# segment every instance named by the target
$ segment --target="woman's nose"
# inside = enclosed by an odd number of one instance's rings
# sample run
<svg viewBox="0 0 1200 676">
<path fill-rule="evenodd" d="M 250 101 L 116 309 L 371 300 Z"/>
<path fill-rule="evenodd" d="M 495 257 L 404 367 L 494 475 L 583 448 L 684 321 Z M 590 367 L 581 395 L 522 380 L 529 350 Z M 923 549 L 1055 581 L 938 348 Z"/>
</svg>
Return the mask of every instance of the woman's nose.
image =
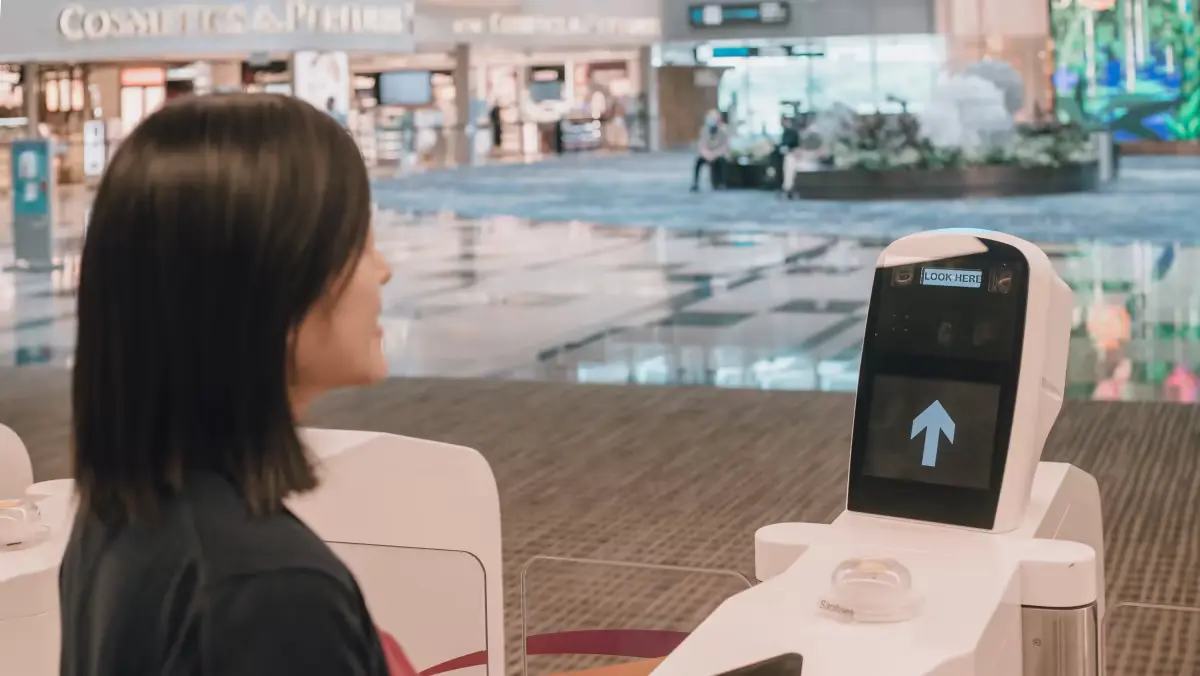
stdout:
<svg viewBox="0 0 1200 676">
<path fill-rule="evenodd" d="M 381 286 L 389 283 L 392 277 L 392 268 L 390 263 L 386 257 L 382 253 L 377 251 L 377 255 L 382 268 L 382 273 Z"/>
</svg>

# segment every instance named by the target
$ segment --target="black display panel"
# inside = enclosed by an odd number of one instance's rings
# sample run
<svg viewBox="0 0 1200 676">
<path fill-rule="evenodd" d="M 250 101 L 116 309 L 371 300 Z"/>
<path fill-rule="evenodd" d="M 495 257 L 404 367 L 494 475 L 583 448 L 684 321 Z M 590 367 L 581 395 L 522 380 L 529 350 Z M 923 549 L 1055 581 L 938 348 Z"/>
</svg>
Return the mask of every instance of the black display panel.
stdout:
<svg viewBox="0 0 1200 676">
<path fill-rule="evenodd" d="M 790 653 L 771 658 L 745 667 L 722 673 L 718 676 L 802 676 L 803 659 L 800 654 Z"/>
<path fill-rule="evenodd" d="M 988 252 L 877 271 L 868 318 L 856 405 L 847 508 L 854 511 L 986 529 L 993 527 L 1007 455 L 1020 368 L 1028 289 L 1028 263 L 1015 247 L 982 239 Z"/>
</svg>

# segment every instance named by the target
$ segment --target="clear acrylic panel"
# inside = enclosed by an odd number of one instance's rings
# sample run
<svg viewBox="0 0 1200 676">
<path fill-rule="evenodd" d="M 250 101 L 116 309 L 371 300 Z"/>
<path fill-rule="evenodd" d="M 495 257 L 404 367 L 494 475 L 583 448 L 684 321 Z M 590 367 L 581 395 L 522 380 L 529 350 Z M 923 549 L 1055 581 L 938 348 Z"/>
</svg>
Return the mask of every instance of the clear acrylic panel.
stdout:
<svg viewBox="0 0 1200 676">
<path fill-rule="evenodd" d="M 1105 624 L 1106 640 L 1106 675 L 1111 676 L 1177 676 L 1200 674 L 1200 608 L 1133 602 L 1124 602 L 1109 608 Z"/>
<path fill-rule="evenodd" d="M 417 673 L 452 673 L 456 676 L 488 676 L 487 655 L 488 647 L 485 580 L 485 572 L 479 560 L 469 553 L 458 551 L 332 542 L 330 546 L 352 571 L 361 587 L 372 617 L 381 633 L 394 640 Z"/>
<path fill-rule="evenodd" d="M 545 676 L 651 660 L 665 656 L 726 599 L 753 586 L 748 577 L 734 571 L 555 557 L 534 557 L 522 569 L 521 578 L 523 669 L 526 676 Z"/>
</svg>

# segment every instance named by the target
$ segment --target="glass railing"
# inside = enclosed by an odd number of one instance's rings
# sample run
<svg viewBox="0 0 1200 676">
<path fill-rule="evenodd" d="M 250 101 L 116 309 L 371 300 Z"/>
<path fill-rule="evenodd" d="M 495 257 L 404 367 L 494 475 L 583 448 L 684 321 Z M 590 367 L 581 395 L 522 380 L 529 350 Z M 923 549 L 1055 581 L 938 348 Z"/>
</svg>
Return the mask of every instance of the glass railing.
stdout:
<svg viewBox="0 0 1200 676">
<path fill-rule="evenodd" d="M 527 676 L 541 676 L 662 659 L 726 599 L 751 587 L 750 579 L 735 571 L 614 561 L 540 556 L 529 561 L 521 570 L 522 671 Z"/>
</svg>

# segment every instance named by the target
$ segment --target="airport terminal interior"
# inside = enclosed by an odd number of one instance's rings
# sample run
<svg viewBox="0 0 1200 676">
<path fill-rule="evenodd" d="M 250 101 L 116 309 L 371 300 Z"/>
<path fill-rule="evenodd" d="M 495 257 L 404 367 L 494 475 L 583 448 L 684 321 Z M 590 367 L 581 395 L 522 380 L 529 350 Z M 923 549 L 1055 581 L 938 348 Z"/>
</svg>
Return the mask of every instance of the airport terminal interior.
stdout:
<svg viewBox="0 0 1200 676">
<path fill-rule="evenodd" d="M 415 142 L 398 142 L 395 161 L 371 163 L 375 241 L 392 268 L 381 317 L 390 377 L 379 385 L 336 393 L 316 405 L 305 426 L 421 439 L 475 449 L 494 475 L 500 518 L 497 561 L 458 545 L 483 567 L 484 617 L 466 623 L 482 639 L 422 643 L 421 631 L 455 631 L 436 625 L 392 630 L 421 674 L 613 674 L 796 676 L 916 675 L 1200 676 L 1200 420 L 1200 248 L 1200 11 L 1191 0 L 1021 0 L 1033 26 L 1010 19 L 997 0 L 923 2 L 931 21 L 916 61 L 937 63 L 926 102 L 897 101 L 880 75 L 838 102 L 831 83 L 754 74 L 819 61 L 810 27 L 828 19 L 832 43 L 857 30 L 814 10 L 832 1 L 708 3 L 655 0 L 628 15 L 659 17 L 658 33 L 605 44 L 625 24 L 599 22 L 587 39 L 623 58 L 619 87 L 588 81 L 585 53 L 546 43 L 567 65 L 512 67 L 516 84 L 502 111 L 482 67 L 457 67 L 468 47 L 452 48 L 445 73 L 396 66 L 418 90 L 449 82 L 478 95 L 409 93 L 405 119 L 433 119 L 437 162 Z M 36 486 L 71 477 L 71 379 L 81 252 L 105 152 L 89 156 L 82 125 L 59 147 L 44 120 L 86 124 L 84 111 L 69 119 L 15 98 L 9 123 L 0 126 L 0 263 L 0 419 L 27 449 Z M 901 416 L 902 439 L 929 470 L 955 441 L 955 425 L 943 406 L 997 410 L 999 472 L 971 487 L 872 468 L 875 419 Z M 796 611 L 785 606 L 831 579 L 820 563 L 842 551 L 874 562 L 871 576 L 923 584 L 924 611 L 817 630 L 804 625 L 851 607 L 851 594 Z M 979 368 L 902 337 L 892 355 L 878 338 L 903 293 L 928 295 L 903 307 L 905 321 L 962 306 L 1016 313 L 967 331 L 947 320 L 926 333 L 943 348 L 998 339 L 1021 344 L 1016 359 Z M 929 379 L 923 368 L 950 383 L 994 376 L 1003 394 L 980 399 L 978 381 L 937 392 L 941 404 L 904 403 L 899 413 L 876 410 L 890 379 Z M 965 639 L 978 611 L 969 571 L 987 588 L 1003 559 L 1025 576 L 1000 588 L 1012 614 L 981 622 L 980 636 L 1014 625 L 1017 637 Z M 18 148 L 41 148 L 56 175 L 36 177 L 49 230 L 32 236 Z M 602 102 L 547 106 L 546 78 L 572 79 L 572 97 Z M 5 557 L 28 554 L 22 542 L 0 548 L 0 596 L 22 576 L 6 571 Z M 986 519 L 954 501 L 969 493 L 991 496 Z M 733 668 L 796 653 L 804 662 L 744 671 Z M 342 54 L 342 95 L 355 98 L 355 74 Z M 763 527 L 802 523 L 821 528 L 775 537 Z M 450 483 L 446 495 L 471 503 L 476 486 Z M 898 505 L 909 499 L 942 507 L 946 518 Z M 414 575 L 437 577 L 454 566 L 425 562 Z M 10 83 L 31 82 L 14 54 Z M 475 120 L 443 125 L 440 108 Z M 439 549 L 421 542 L 379 541 L 384 546 Z M 975 434 L 959 418 L 959 446 Z M 886 0 L 853 0 L 873 13 Z M 1010 283 L 1022 306 L 1003 305 Z M 1014 602 L 1018 592 L 1057 600 Z M 124 60 L 145 70 L 144 52 Z M 765 573 L 772 555 L 787 563 Z"/>
</svg>

